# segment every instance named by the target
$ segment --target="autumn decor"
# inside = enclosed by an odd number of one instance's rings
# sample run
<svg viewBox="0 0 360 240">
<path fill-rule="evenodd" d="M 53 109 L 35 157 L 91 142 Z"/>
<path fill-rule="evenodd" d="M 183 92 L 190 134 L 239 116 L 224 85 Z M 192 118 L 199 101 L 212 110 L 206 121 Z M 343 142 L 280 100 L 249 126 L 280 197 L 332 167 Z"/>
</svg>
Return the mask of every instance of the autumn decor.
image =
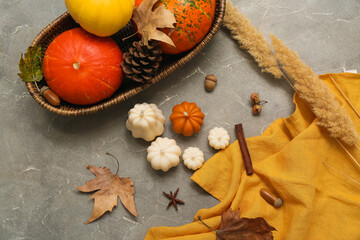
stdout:
<svg viewBox="0 0 360 240">
<path fill-rule="evenodd" d="M 176 20 L 176 26 L 175 30 L 171 33 L 170 37 L 175 45 L 175 47 L 171 44 L 161 43 L 161 47 L 164 53 L 171 54 L 178 54 L 186 51 L 191 49 L 203 39 L 208 32 L 211 27 L 215 14 L 216 0 L 201 0 L 197 1 L 181 0 L 160 0 L 161 3 L 160 6 L 165 6 L 165 8 L 173 12 L 175 16 Z"/>
<path fill-rule="evenodd" d="M 59 106 L 60 104 L 60 100 L 58 96 L 48 87 L 47 86 L 43 86 L 40 90 L 40 93 L 51 105 L 55 106 Z"/>
<path fill-rule="evenodd" d="M 73 104 L 85 105 L 94 104 L 111 96 L 119 87 L 122 81 L 122 71 L 120 67 L 122 59 L 122 53 L 115 41 L 110 38 L 100 38 L 88 33 L 81 28 L 76 28 L 67 31 L 56 37 L 46 50 L 43 61 L 43 70 L 45 79 L 48 85 L 61 99 Z"/>
<path fill-rule="evenodd" d="M 212 74 L 208 74 L 210 75 L 205 76 L 205 87 L 206 91 L 211 92 L 209 91 L 213 91 L 213 89 L 214 89 L 216 85 L 218 80 L 216 76 Z"/>
<path fill-rule="evenodd" d="M 178 54 L 186 51 L 191 49 L 203 39 L 208 32 L 211 27 L 214 18 L 216 2 L 215 0 L 200 0 L 196 1 L 182 0 L 161 0 L 167 9 L 171 10 L 175 15 L 177 24 L 174 32 L 172 32 L 170 36 L 174 43 L 176 47 L 163 43 L 161 45 L 163 52 L 169 54 Z"/>
<path fill-rule="evenodd" d="M 345 109 L 336 98 L 330 89 L 311 68 L 299 58 L 298 54 L 290 49 L 279 39 L 275 35 L 270 35 L 271 46 L 266 40 L 262 33 L 253 26 L 248 18 L 242 15 L 230 0 L 228 0 L 226 12 L 223 24 L 230 32 L 233 39 L 237 41 L 239 47 L 245 49 L 254 59 L 263 72 L 271 74 L 276 78 L 283 78 L 298 93 L 301 98 L 318 119 L 317 125 L 324 127 L 332 138 L 334 138 L 339 145 L 348 155 L 353 162 L 360 168 L 360 163 L 347 148 L 354 146 L 358 148 L 357 142 L 359 141 L 360 137 L 350 116 Z M 360 116 L 349 99 L 345 97 L 345 100 L 358 116 Z M 332 78 L 333 82 L 339 92 L 343 92 Z"/>
<path fill-rule="evenodd" d="M 173 129 L 176 133 L 181 134 L 185 136 L 191 136 L 195 133 L 199 132 L 201 127 L 203 124 L 203 120 L 205 116 L 201 111 L 201 108 L 199 107 L 194 103 L 189 103 L 185 101 L 180 104 L 173 107 L 172 112 L 171 116 L 170 114 L 170 119 L 173 125 Z"/>
<path fill-rule="evenodd" d="M 208 139 L 209 143 L 210 146 L 217 150 L 222 149 L 224 149 L 229 145 L 230 141 L 230 137 L 228 133 L 224 128 L 218 127 L 213 127 L 215 128 L 211 129 L 208 135 Z"/>
<path fill-rule="evenodd" d="M 283 203 L 282 199 L 278 197 L 268 190 L 263 188 L 263 189 L 260 190 L 260 193 L 261 197 L 269 203 L 276 208 L 277 208 L 281 207 Z"/>
<path fill-rule="evenodd" d="M 174 193 L 174 195 L 171 190 L 170 193 L 170 194 L 163 192 L 164 195 L 170 199 L 170 201 L 168 205 L 167 206 L 167 210 L 172 204 L 176 210 L 177 212 L 178 210 L 177 204 L 185 204 L 185 202 L 177 198 L 176 198 L 179 191 L 179 188 L 177 188 L 177 189 Z"/>
<path fill-rule="evenodd" d="M 258 115 L 262 110 L 262 105 L 266 104 L 268 102 L 264 100 L 261 100 L 259 94 L 257 93 L 251 93 L 250 98 L 252 102 L 253 106 L 253 111 L 252 111 L 254 115 Z"/>
<path fill-rule="evenodd" d="M 97 0 L 90 1 L 76 0 L 65 0 L 66 7 L 69 12 L 74 19 L 87 31 L 98 36 L 103 37 L 111 36 L 117 32 L 122 28 L 130 21 L 133 11 L 135 4 L 135 0 L 109 0 L 105 1 Z"/>
<path fill-rule="evenodd" d="M 90 105 L 75 105 L 65 101 L 61 101 L 59 106 L 55 107 L 50 104 L 40 93 L 40 87 L 47 85 L 44 78 L 38 82 L 39 87 L 37 89 L 36 82 L 25 82 L 26 87 L 33 100 L 48 111 L 64 116 L 79 116 L 97 113 L 101 111 L 123 102 L 136 95 L 168 76 L 176 70 L 181 68 L 198 54 L 213 38 L 220 28 L 225 11 L 225 0 L 216 0 L 215 9 L 215 14 L 212 25 L 205 37 L 193 48 L 184 54 L 170 56 L 166 56 L 166 61 L 161 61 L 159 68 L 150 82 L 141 85 L 130 82 L 126 82 L 116 93 L 101 101 Z M 41 46 L 42 50 L 41 58 L 44 56 L 44 52 L 55 38 L 70 29 L 79 27 L 79 24 L 87 27 L 79 21 L 73 20 L 76 18 L 69 4 L 69 10 L 62 14 L 51 22 L 38 33 L 29 46 Z M 173 12 L 169 11 L 173 16 L 165 17 L 161 12 L 160 16 L 156 14 L 153 17 L 153 13 L 158 13 L 154 7 L 154 0 L 152 7 L 142 9 L 149 12 L 144 20 L 148 22 L 142 25 L 147 29 L 150 29 L 150 38 L 161 35 L 166 38 L 172 40 L 166 35 L 173 30 L 176 24 L 176 20 Z M 95 0 L 90 2 L 88 1 L 69 0 L 68 4 L 76 3 L 76 7 L 82 5 L 86 8 L 89 7 L 89 12 L 85 9 L 73 9 L 79 12 L 82 12 L 84 16 L 88 16 L 94 12 L 98 11 L 98 16 L 105 14 L 104 22 L 116 11 L 114 7 L 109 14 L 105 11 L 100 11 L 105 9 L 95 4 L 112 4 L 115 0 L 103 1 Z M 133 41 L 130 37 L 135 34 L 134 29 L 130 24 L 128 24 L 111 36 L 116 42 L 119 47 L 125 52 L 130 48 Z M 169 28 L 168 32 L 164 33 L 160 31 L 156 33 L 155 29 Z M 123 1 L 116 1 L 116 4 L 122 5 L 131 0 L 125 0 Z M 101 24 L 103 22 L 96 16 L 96 24 Z M 124 15 L 118 15 L 114 18 L 119 17 L 121 23 Z M 142 0 L 136 0 L 137 7 L 141 4 Z M 131 9 L 126 8 L 126 13 Z M 166 28 L 162 25 L 166 22 Z M 74 18 L 70 15 L 69 11 L 71 12 Z"/>
<path fill-rule="evenodd" d="M 131 131 L 134 138 L 141 138 L 147 141 L 152 141 L 158 136 L 162 135 L 164 131 L 165 118 L 162 113 L 162 111 L 158 109 L 158 107 L 154 104 L 142 103 L 144 104 L 136 104 L 128 113 L 128 118 L 126 122 L 126 128 Z"/>
<path fill-rule="evenodd" d="M 254 219 L 250 218 L 240 218 L 240 210 L 234 211 L 230 209 L 222 213 L 220 226 L 218 230 L 215 230 L 209 226 L 198 216 L 199 221 L 212 230 L 216 233 L 216 240 L 273 240 L 273 236 L 272 231 L 276 231 L 276 229 L 267 223 L 266 220 L 260 217 Z"/>
<path fill-rule="evenodd" d="M 326 128 L 331 137 L 336 138 L 342 148 L 347 151 L 340 141 L 350 146 L 355 145 L 360 138 L 350 117 L 346 111 L 335 98 L 328 86 L 322 81 L 318 77 L 313 70 L 300 59 L 297 53 L 288 48 L 284 43 L 273 35 L 269 36 L 272 42 L 272 46 L 268 43 L 262 33 L 253 26 L 248 18 L 240 13 L 237 8 L 233 6 L 232 2 L 228 0 L 223 24 L 230 32 L 233 39 L 236 40 L 239 46 L 247 51 L 254 59 L 263 72 L 271 73 L 275 78 L 284 78 L 306 103 L 319 120 L 317 124 Z"/>
<path fill-rule="evenodd" d="M 21 54 L 21 57 L 19 63 L 19 67 L 20 73 L 18 73 L 18 76 L 25 82 L 39 82 L 42 80 L 43 76 L 41 56 L 42 51 L 41 46 L 37 45 L 28 48 L 26 53 L 25 54 Z"/>
<path fill-rule="evenodd" d="M 142 41 L 134 41 L 132 45 L 129 49 L 129 51 L 124 53 L 123 58 L 124 59 L 121 64 L 122 69 L 125 77 L 134 81 L 142 83 L 151 82 L 151 80 L 156 74 L 161 62 L 162 58 L 162 51 L 157 41 L 150 41 L 148 46 Z"/>
<path fill-rule="evenodd" d="M 147 159 L 151 164 L 152 168 L 156 170 L 161 170 L 166 173 L 169 169 L 178 165 L 180 161 L 181 149 L 176 143 L 177 142 L 173 139 L 158 137 L 147 149 Z"/>
<path fill-rule="evenodd" d="M 259 104 L 261 102 L 260 97 L 258 93 L 251 93 L 250 97 L 250 101 L 251 100 L 253 104 Z"/>
<path fill-rule="evenodd" d="M 238 142 L 243 160 L 245 168 L 247 175 L 252 175 L 254 172 L 252 164 L 252 162 L 245 137 L 242 124 L 239 124 L 235 125 L 235 130 L 238 141 Z"/>
<path fill-rule="evenodd" d="M 184 162 L 184 165 L 189 169 L 194 170 L 194 171 L 198 169 L 203 165 L 204 161 L 204 154 L 199 148 L 195 147 L 189 147 L 184 150 L 183 158 Z"/>
<path fill-rule="evenodd" d="M 137 6 L 134 11 L 132 19 L 136 25 L 135 27 L 140 35 L 145 45 L 149 45 L 149 40 L 155 40 L 163 42 L 174 46 L 173 42 L 169 36 L 163 32 L 158 29 L 163 28 L 172 29 L 175 27 L 176 21 L 174 15 L 174 13 L 166 9 L 164 5 L 154 6 L 159 0 L 145 0 L 143 1 L 137 1 Z"/>
<path fill-rule="evenodd" d="M 128 178 L 121 178 L 118 176 L 119 166 L 119 162 L 111 153 L 106 153 L 115 159 L 117 163 L 117 170 L 115 174 L 112 174 L 108 168 L 104 167 L 96 167 L 89 165 L 87 167 L 96 177 L 91 180 L 86 182 L 86 184 L 80 187 L 73 186 L 82 192 L 92 192 L 97 191 L 90 198 L 95 200 L 94 205 L 93 211 L 91 216 L 86 222 L 86 224 L 90 223 L 102 216 L 105 212 L 109 211 L 111 212 L 114 206 L 117 206 L 117 198 L 119 197 L 121 202 L 128 211 L 134 216 L 138 216 L 135 206 L 134 199 L 134 191 L 133 182 Z"/>
<path fill-rule="evenodd" d="M 20 73 L 17 74 L 22 80 L 23 82 L 30 83 L 34 83 L 37 89 L 40 93 L 46 100 L 49 103 L 53 106 L 57 106 L 60 104 L 60 100 L 58 96 L 48 87 L 44 85 L 40 90 L 38 83 L 43 79 L 42 60 L 41 54 L 42 50 L 41 46 L 37 45 L 34 46 L 30 46 L 24 56 L 22 53 L 19 63 L 19 67 Z"/>
<path fill-rule="evenodd" d="M 291 80 L 287 79 L 293 82 L 293 88 L 298 92 L 300 96 L 308 105 L 319 120 L 318 125 L 323 127 L 328 130 L 330 136 L 340 140 L 344 143 L 350 146 L 355 145 L 360 138 L 354 125 L 349 115 L 344 108 L 335 97 L 328 86 L 322 81 L 319 78 L 312 69 L 301 60 L 296 53 L 283 44 L 284 43 L 273 35 L 270 35 L 272 45 L 275 51 L 275 55 L 282 66 L 282 69 Z"/>
</svg>

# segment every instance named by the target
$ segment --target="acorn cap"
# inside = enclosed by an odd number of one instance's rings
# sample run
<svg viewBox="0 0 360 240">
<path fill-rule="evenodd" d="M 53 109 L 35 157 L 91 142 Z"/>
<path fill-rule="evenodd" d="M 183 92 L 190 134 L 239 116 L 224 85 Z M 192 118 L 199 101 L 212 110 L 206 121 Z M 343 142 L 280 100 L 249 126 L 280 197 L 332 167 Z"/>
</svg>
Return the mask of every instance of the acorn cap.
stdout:
<svg viewBox="0 0 360 240">
<path fill-rule="evenodd" d="M 51 89 L 47 86 L 43 86 L 40 90 L 40 94 L 43 95 L 43 94 L 46 90 Z"/>
<path fill-rule="evenodd" d="M 278 208 L 282 206 L 283 202 L 281 198 L 278 198 L 275 202 L 273 206 L 276 208 Z"/>
</svg>

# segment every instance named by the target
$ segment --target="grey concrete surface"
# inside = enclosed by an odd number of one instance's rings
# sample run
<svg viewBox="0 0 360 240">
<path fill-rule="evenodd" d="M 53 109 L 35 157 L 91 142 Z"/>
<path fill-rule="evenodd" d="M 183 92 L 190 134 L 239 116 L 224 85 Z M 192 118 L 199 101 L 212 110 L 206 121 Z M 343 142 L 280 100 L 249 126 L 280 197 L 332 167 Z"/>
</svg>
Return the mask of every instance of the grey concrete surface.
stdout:
<svg viewBox="0 0 360 240">
<path fill-rule="evenodd" d="M 66 11 L 64 1 L 50 0 L 0 0 L 0 239 L 18 240 L 23 239 L 116 239 L 133 240 L 143 239 L 148 229 L 155 226 L 177 226 L 191 222 L 197 210 L 214 206 L 219 202 L 190 180 L 192 172 L 182 164 L 166 173 L 154 171 L 146 160 L 146 149 L 149 143 L 133 138 L 125 126 L 128 111 L 138 102 L 156 103 L 168 119 L 174 105 L 186 100 L 196 102 L 206 114 L 205 123 L 200 133 L 190 138 L 179 136 L 172 131 L 171 122 L 167 120 L 164 136 L 174 138 L 183 150 L 190 145 L 203 149 L 206 160 L 216 153 L 207 143 L 207 132 L 217 125 L 229 130 L 232 142 L 236 138 L 232 127 L 241 121 L 244 125 L 246 137 L 260 135 L 275 119 L 288 116 L 293 112 L 292 91 L 285 81 L 277 80 L 260 72 L 251 58 L 237 47 L 225 30 L 220 30 L 213 40 L 198 56 L 185 66 L 146 91 L 125 102 L 94 115 L 78 117 L 64 117 L 48 112 L 34 101 L 17 75 L 20 54 L 25 51 L 38 32 L 59 15 Z M 318 73 L 341 72 L 345 69 L 360 69 L 360 2 L 356 0 L 234 0 L 234 4 L 252 20 L 253 24 L 261 29 L 266 36 L 273 33 L 294 50 Z M 119 175 L 133 180 L 136 189 L 135 202 L 140 217 L 134 218 L 120 205 L 97 221 L 88 225 L 83 224 L 91 214 L 93 205 L 90 194 L 79 193 L 73 186 L 83 184 L 94 177 L 86 168 L 87 163 L 97 166 L 108 166 L 112 171 L 116 171 L 116 164 L 105 152 L 115 154 L 120 161 Z M 162 195 L 162 191 L 173 191 L 180 186 L 179 197 L 187 203 L 176 212 L 173 208 L 166 210 L 168 199 Z M 259 92 L 262 98 L 269 101 L 259 117 L 252 116 L 249 96 L 251 92 Z M 204 75 L 214 73 L 219 79 L 218 85 L 212 93 L 204 91 Z"/>
</svg>

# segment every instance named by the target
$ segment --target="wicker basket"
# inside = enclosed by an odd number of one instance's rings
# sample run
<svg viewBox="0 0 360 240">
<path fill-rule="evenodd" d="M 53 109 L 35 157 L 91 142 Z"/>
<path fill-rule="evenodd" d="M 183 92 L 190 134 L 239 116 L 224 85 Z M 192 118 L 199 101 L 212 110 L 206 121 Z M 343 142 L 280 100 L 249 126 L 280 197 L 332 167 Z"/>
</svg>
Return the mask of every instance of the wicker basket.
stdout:
<svg viewBox="0 0 360 240">
<path fill-rule="evenodd" d="M 26 83 L 27 89 L 35 100 L 37 102 L 42 106 L 50 111 L 61 115 L 70 116 L 84 115 L 94 113 L 107 108 L 118 103 L 122 102 L 139 93 L 167 76 L 174 71 L 188 62 L 207 45 L 219 29 L 225 12 L 225 4 L 226 0 L 216 0 L 216 12 L 212 27 L 209 32 L 201 42 L 191 50 L 185 53 L 177 55 L 165 55 L 157 75 L 152 79 L 151 83 L 142 84 L 124 79 L 124 80 L 121 86 L 111 97 L 93 105 L 83 106 L 75 105 L 62 101 L 60 106 L 56 107 L 51 105 L 42 97 L 34 83 Z M 41 46 L 43 50 L 43 54 L 53 39 L 65 31 L 79 26 L 72 18 L 68 12 L 65 12 L 41 31 L 31 44 L 31 46 L 37 44 Z M 132 34 L 133 30 L 130 24 L 112 37 L 118 44 L 121 50 L 124 51 L 129 48 L 133 40 L 122 41 L 123 38 Z M 39 88 L 47 83 L 43 80 L 38 84 Z"/>
</svg>

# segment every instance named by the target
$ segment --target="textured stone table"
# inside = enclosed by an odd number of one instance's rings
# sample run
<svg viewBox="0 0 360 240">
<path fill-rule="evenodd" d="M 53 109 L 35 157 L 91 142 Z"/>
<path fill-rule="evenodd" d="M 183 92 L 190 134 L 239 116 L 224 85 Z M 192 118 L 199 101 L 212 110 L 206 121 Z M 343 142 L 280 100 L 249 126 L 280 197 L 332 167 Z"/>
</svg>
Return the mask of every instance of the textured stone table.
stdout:
<svg viewBox="0 0 360 240">
<path fill-rule="evenodd" d="M 157 104 L 168 119 L 173 106 L 185 100 L 196 102 L 206 114 L 205 123 L 200 133 L 190 138 L 177 135 L 171 130 L 171 123 L 167 120 L 164 136 L 176 139 L 183 150 L 189 146 L 197 146 L 203 150 L 207 160 L 216 152 L 207 145 L 207 132 L 215 126 L 225 127 L 231 134 L 231 142 L 235 140 L 234 125 L 243 122 L 247 137 L 259 135 L 277 118 L 289 116 L 293 111 L 292 96 L 293 92 L 286 82 L 261 73 L 249 55 L 239 49 L 225 30 L 220 30 L 211 43 L 191 62 L 154 86 L 124 103 L 93 115 L 78 117 L 62 117 L 49 112 L 41 107 L 34 101 L 17 75 L 19 58 L 40 30 L 66 10 L 64 1 L 48 0 L 0 0 L 0 204 L 0 239 L 120 239 L 133 240 L 143 239 L 148 229 L 155 226 L 179 226 L 190 222 L 198 209 L 211 207 L 219 203 L 189 179 L 193 173 L 182 164 L 166 173 L 154 171 L 146 160 L 146 149 L 149 143 L 133 138 L 125 127 L 127 113 L 135 103 L 149 102 Z M 234 3 L 252 20 L 253 24 L 261 29 L 267 37 L 272 32 L 302 57 L 318 74 L 360 68 L 360 2 L 356 0 L 339 1 L 333 0 L 287 0 L 239 0 Z M 133 218 L 120 203 L 111 213 L 107 213 L 99 220 L 88 225 L 83 224 L 91 214 L 93 205 L 90 194 L 79 193 L 72 185 L 81 185 L 94 176 L 85 168 L 87 164 L 106 166 L 115 172 L 116 164 L 105 152 L 115 154 L 120 160 L 120 176 L 132 178 L 136 189 L 135 202 L 140 217 Z M 260 116 L 252 117 L 249 96 L 251 92 L 259 92 L 263 98 L 269 101 Z M 180 186 L 179 197 L 187 203 L 176 212 L 173 207 L 166 210 L 168 199 L 162 195 L 162 191 L 173 191 Z M 204 75 L 214 73 L 219 79 L 218 85 L 212 93 L 204 91 Z"/>
</svg>

